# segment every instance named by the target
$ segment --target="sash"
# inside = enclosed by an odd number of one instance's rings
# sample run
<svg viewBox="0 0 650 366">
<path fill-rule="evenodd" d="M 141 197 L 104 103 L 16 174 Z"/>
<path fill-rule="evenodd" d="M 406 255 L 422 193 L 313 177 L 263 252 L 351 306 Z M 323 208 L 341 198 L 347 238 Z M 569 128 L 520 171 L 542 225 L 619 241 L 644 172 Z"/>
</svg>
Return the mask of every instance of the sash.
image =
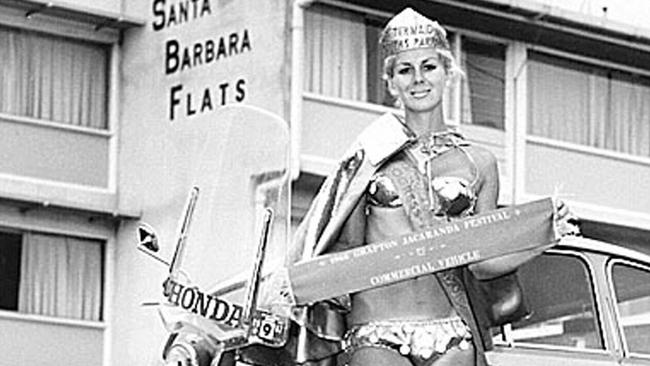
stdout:
<svg viewBox="0 0 650 366">
<path fill-rule="evenodd" d="M 453 221 L 447 222 L 389 240 L 330 254 L 322 255 L 293 265 L 288 268 L 292 291 L 298 305 L 311 303 L 410 279 L 420 276 L 439 272 L 515 252 L 546 246 L 556 241 L 552 220 L 554 207 L 551 199 L 547 198 L 529 203 L 504 208 Z"/>
<path fill-rule="evenodd" d="M 431 206 L 430 197 L 424 193 L 432 183 L 422 176 L 410 160 L 403 152 L 387 170 L 401 194 L 405 194 L 406 200 L 405 210 L 413 226 L 420 229 L 428 227 L 435 221 L 430 210 L 424 209 Z M 491 347 L 491 338 L 483 334 L 484 330 L 471 307 L 462 269 L 454 268 L 436 274 L 436 278 L 449 299 L 452 306 L 469 327 L 472 334 L 482 339 L 474 342 L 476 359 L 475 360 L 476 366 L 486 366 L 485 350 Z"/>
</svg>

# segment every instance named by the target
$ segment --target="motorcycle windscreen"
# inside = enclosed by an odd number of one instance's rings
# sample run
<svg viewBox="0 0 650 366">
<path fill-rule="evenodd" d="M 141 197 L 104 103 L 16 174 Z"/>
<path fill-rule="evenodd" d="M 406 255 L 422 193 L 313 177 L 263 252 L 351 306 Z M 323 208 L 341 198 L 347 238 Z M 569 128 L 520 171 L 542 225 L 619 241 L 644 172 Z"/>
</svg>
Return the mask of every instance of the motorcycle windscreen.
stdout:
<svg viewBox="0 0 650 366">
<path fill-rule="evenodd" d="M 190 122 L 176 128 L 179 137 L 186 141 L 186 176 L 174 175 L 182 182 L 172 196 L 169 206 L 178 218 L 173 244 L 184 241 L 184 248 L 175 255 L 171 277 L 187 286 L 197 286 L 199 290 L 209 293 L 232 284 L 245 285 L 252 275 L 263 229 L 264 215 L 267 211 L 272 213 L 264 261 L 260 270 L 266 273 L 283 265 L 290 223 L 289 208 L 290 183 L 288 166 L 289 158 L 289 136 L 286 122 L 271 113 L 252 107 L 232 104 L 221 109 L 211 123 L 194 124 Z M 233 286 L 239 290 L 222 292 L 228 300 L 243 306 L 245 300 L 242 286 Z M 188 209 L 192 194 L 196 194 L 193 209 Z"/>
</svg>

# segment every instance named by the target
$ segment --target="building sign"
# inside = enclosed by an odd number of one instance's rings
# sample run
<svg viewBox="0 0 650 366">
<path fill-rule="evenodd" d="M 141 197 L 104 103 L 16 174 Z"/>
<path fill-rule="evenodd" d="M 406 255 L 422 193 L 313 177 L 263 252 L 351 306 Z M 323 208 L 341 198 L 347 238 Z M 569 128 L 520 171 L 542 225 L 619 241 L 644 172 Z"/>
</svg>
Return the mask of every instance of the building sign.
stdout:
<svg viewBox="0 0 650 366">
<path fill-rule="evenodd" d="M 232 73 L 225 64 L 227 60 L 234 64 L 245 55 L 252 52 L 254 45 L 252 32 L 244 22 L 225 29 L 219 26 L 220 19 L 229 16 L 216 10 L 210 0 L 189 0 L 181 1 L 153 0 L 151 8 L 151 27 L 154 32 L 165 33 L 164 41 L 157 45 L 161 62 L 157 67 L 165 77 L 165 87 L 166 93 L 165 108 L 168 121 L 173 121 L 207 114 L 228 103 L 246 101 L 248 76 L 243 72 Z M 211 75 L 219 75 L 218 79 Z"/>
</svg>

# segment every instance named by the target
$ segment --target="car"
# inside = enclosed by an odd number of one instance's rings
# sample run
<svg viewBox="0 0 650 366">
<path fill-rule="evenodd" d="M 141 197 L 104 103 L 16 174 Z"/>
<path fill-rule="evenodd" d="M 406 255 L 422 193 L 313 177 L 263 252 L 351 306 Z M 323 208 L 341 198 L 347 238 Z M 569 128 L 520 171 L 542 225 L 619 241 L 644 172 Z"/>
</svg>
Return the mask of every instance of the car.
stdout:
<svg viewBox="0 0 650 366">
<path fill-rule="evenodd" d="M 518 274 L 529 311 L 527 316 L 516 322 L 492 329 L 494 348 L 487 353 L 489 364 L 497 366 L 534 365 L 650 365 L 650 256 L 634 250 L 596 240 L 571 236 L 563 238 L 559 245 L 519 268 Z"/>
</svg>

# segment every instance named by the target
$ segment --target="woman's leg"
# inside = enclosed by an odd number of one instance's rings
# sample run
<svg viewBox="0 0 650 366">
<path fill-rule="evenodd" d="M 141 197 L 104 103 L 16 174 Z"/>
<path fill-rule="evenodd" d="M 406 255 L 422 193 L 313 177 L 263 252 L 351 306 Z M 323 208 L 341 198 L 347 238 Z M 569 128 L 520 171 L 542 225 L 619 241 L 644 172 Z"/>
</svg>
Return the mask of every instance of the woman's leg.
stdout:
<svg viewBox="0 0 650 366">
<path fill-rule="evenodd" d="M 374 347 L 366 347 L 358 349 L 352 354 L 348 365 L 351 366 L 475 366 L 475 352 L 472 345 L 470 348 L 462 350 L 457 347 L 453 347 L 442 355 L 424 360 L 414 357 L 406 358 L 396 351 Z"/>
<path fill-rule="evenodd" d="M 414 366 L 475 366 L 475 351 L 472 345 L 467 349 L 462 350 L 458 347 L 454 347 L 450 349 L 446 352 L 438 357 L 432 360 L 414 361 Z"/>
<path fill-rule="evenodd" d="M 353 352 L 348 366 L 413 366 L 409 359 L 403 356 L 398 352 L 393 350 L 375 347 L 363 347 Z"/>
</svg>

